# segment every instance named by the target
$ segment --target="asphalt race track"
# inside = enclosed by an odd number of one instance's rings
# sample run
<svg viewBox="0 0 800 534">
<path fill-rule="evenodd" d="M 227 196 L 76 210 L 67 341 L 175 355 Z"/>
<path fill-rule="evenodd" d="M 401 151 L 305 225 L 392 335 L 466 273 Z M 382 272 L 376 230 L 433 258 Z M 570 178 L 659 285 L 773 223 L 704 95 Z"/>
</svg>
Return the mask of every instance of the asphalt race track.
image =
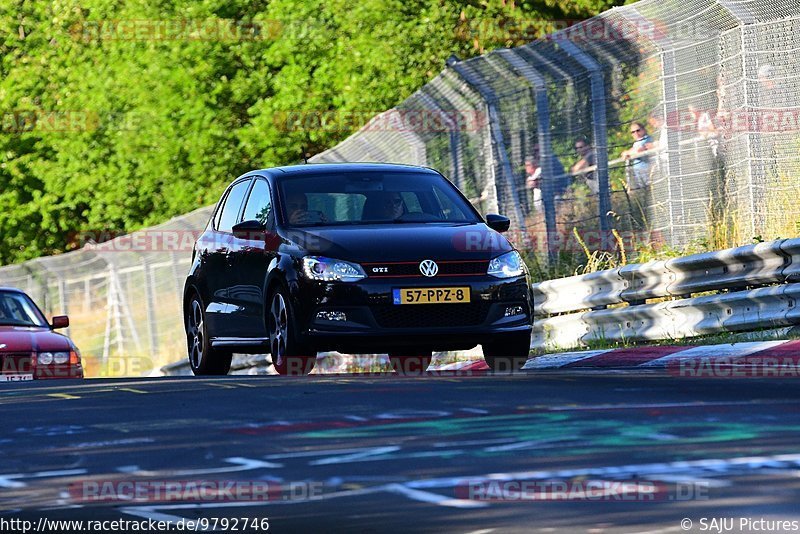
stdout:
<svg viewBox="0 0 800 534">
<path fill-rule="evenodd" d="M 365 376 L 174 378 L 17 383 L 0 386 L 2 466 L 0 472 L 0 519 L 151 519 L 175 521 L 202 518 L 268 518 L 269 532 L 553 532 L 686 532 L 680 521 L 690 519 L 692 532 L 709 531 L 711 518 L 734 518 L 738 520 L 800 520 L 800 404 L 797 379 L 706 379 L 673 377 L 639 371 L 571 370 L 525 372 L 513 375 L 436 373 L 421 377 Z M 151 491 L 161 482 L 226 481 L 242 487 L 269 484 L 269 498 L 201 500 L 186 493 L 179 499 Z M 128 501 L 98 491 L 102 487 L 127 488 L 134 482 L 150 488 L 147 499 Z M 578 491 L 600 481 L 615 489 L 597 494 Z M 637 490 L 620 495 L 621 481 Z M 543 491 L 513 492 L 523 484 Z"/>
</svg>

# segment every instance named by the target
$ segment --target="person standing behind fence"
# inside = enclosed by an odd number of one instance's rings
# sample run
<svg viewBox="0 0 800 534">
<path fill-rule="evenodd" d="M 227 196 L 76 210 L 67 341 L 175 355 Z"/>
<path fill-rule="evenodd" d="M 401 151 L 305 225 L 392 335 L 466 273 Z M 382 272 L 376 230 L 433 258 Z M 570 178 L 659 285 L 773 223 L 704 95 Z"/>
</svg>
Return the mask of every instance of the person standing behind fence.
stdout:
<svg viewBox="0 0 800 534">
<path fill-rule="evenodd" d="M 574 176 L 582 176 L 585 180 L 591 194 L 595 195 L 599 194 L 599 186 L 597 178 L 594 171 L 585 172 L 578 174 L 588 168 L 595 166 L 595 154 L 593 149 L 585 138 L 581 137 L 576 140 L 574 147 L 580 159 L 570 167 L 570 173 Z"/>
<path fill-rule="evenodd" d="M 533 156 L 525 159 L 526 179 L 526 185 L 527 189 L 531 190 L 533 209 L 540 213 L 543 209 L 543 196 L 544 186 L 542 178 L 542 166 L 540 162 L 540 156 L 538 145 L 534 145 Z M 563 166 L 555 154 L 550 154 L 550 158 L 552 171 L 552 179 L 554 200 L 558 201 L 569 186 L 571 182 L 571 177 L 565 171 Z"/>
<path fill-rule="evenodd" d="M 630 149 L 623 151 L 621 155 L 623 159 L 630 162 L 631 172 L 628 177 L 628 189 L 632 190 L 642 188 L 648 185 L 650 181 L 650 156 L 640 154 L 656 147 L 655 143 L 641 123 L 637 122 L 632 122 L 630 132 L 634 139 L 634 143 Z"/>
<path fill-rule="evenodd" d="M 525 159 L 526 188 L 529 192 L 529 199 L 531 208 L 539 214 L 542 210 L 542 196 L 540 184 L 541 170 L 538 164 L 538 153 L 535 157 L 529 157 Z"/>
</svg>

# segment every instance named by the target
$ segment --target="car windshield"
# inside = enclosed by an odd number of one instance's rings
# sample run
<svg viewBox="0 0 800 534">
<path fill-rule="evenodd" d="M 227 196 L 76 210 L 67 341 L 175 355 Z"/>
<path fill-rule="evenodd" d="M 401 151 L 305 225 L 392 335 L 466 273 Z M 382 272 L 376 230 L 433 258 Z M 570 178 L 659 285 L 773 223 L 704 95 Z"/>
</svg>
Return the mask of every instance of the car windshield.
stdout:
<svg viewBox="0 0 800 534">
<path fill-rule="evenodd" d="M 0 326 L 29 326 L 46 327 L 47 323 L 31 300 L 24 294 L 12 291 L 0 291 Z"/>
<path fill-rule="evenodd" d="M 474 223 L 480 220 L 471 206 L 445 178 L 431 173 L 381 172 L 362 173 L 321 174 L 285 179 L 280 183 L 282 216 L 284 221 L 291 226 L 350 225 L 364 224 L 429 223 Z"/>
</svg>

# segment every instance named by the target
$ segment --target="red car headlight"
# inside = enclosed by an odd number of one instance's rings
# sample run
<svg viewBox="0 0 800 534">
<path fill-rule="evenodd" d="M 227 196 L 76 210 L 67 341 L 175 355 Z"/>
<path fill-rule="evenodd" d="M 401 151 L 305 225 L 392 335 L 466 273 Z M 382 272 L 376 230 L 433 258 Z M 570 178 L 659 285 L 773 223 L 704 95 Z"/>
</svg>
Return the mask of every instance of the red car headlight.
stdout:
<svg viewBox="0 0 800 534">
<path fill-rule="evenodd" d="M 71 364 L 76 364 L 80 363 L 80 356 L 74 351 L 59 351 L 51 352 L 41 352 L 37 354 L 37 363 L 40 365 L 49 365 L 54 364 L 58 365 Z"/>
</svg>

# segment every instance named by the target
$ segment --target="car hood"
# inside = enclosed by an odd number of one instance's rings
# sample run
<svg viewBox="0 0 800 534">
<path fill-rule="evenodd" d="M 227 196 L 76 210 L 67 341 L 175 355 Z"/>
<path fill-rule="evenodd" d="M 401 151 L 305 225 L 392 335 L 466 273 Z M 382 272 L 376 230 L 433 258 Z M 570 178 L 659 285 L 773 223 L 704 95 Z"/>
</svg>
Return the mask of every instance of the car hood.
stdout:
<svg viewBox="0 0 800 534">
<path fill-rule="evenodd" d="M 513 248 L 505 237 L 483 224 L 420 223 L 416 224 L 381 224 L 358 226 L 294 228 L 287 232 L 289 240 L 312 254 L 357 262 L 384 261 L 412 261 L 420 259 L 449 260 L 487 260 Z"/>
<path fill-rule="evenodd" d="M 47 328 L 37 327 L 0 326 L 0 352 L 20 352 L 43 351 L 64 351 L 71 350 L 72 346 L 68 338 L 60 334 L 53 332 Z M 1 345 L 5 345 L 4 349 Z"/>
</svg>

